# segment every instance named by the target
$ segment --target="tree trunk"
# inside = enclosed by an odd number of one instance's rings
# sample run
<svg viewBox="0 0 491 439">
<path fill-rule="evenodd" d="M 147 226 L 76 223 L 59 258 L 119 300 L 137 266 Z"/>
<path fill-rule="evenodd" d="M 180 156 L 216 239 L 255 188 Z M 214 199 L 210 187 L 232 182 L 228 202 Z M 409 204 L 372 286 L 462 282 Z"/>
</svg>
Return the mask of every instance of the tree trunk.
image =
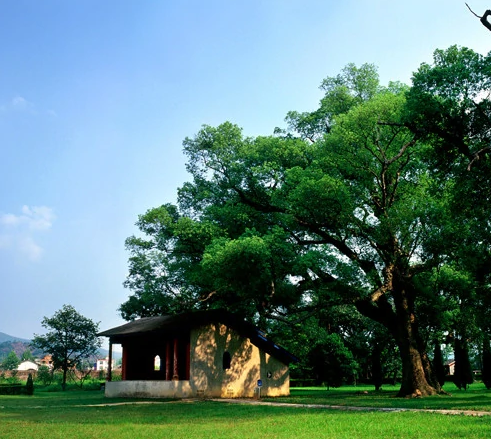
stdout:
<svg viewBox="0 0 491 439">
<path fill-rule="evenodd" d="M 62 386 L 62 390 L 64 391 L 66 390 L 66 386 L 67 374 L 68 364 L 65 362 L 63 365 L 63 371 Z"/>
<path fill-rule="evenodd" d="M 396 316 L 396 323 L 393 334 L 398 345 L 402 362 L 402 381 L 398 396 L 403 397 L 415 397 L 433 395 L 441 392 L 441 388 L 432 371 L 431 364 L 419 335 L 418 326 L 414 310 L 414 306 L 413 293 L 403 286 L 393 293 Z"/>
<path fill-rule="evenodd" d="M 442 392 L 441 387 L 432 372 L 431 365 L 419 335 L 417 322 L 414 310 L 414 292 L 409 282 L 402 276 L 397 276 L 395 270 L 391 270 L 389 289 L 394 303 L 390 302 L 385 294 L 379 296 L 375 302 L 361 301 L 356 303 L 357 308 L 363 315 L 377 321 L 385 326 L 393 336 L 398 346 L 402 364 L 402 380 L 401 387 L 398 393 L 398 397 L 415 397 L 432 395 Z"/>
<path fill-rule="evenodd" d="M 401 337 L 398 342 L 402 363 L 402 378 L 401 387 L 398 393 L 399 397 L 415 397 L 433 395 L 441 391 L 439 384 L 432 384 L 431 371 L 431 367 L 427 358 L 426 353 L 420 353 L 415 342 L 408 333 L 409 338 Z"/>
</svg>

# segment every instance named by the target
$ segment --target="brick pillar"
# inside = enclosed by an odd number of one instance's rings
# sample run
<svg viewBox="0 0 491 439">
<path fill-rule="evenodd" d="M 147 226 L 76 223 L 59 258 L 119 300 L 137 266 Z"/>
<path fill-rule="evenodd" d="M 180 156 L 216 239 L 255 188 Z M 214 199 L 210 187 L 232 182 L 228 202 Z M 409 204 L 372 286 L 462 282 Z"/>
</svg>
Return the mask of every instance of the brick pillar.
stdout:
<svg viewBox="0 0 491 439">
<path fill-rule="evenodd" d="M 110 338 L 109 343 L 109 352 L 108 361 L 107 378 L 106 378 L 108 382 L 112 381 L 112 350 L 113 348 L 112 341 Z"/>
<path fill-rule="evenodd" d="M 173 371 L 173 375 L 172 379 L 175 380 L 179 380 L 178 371 L 178 340 L 176 337 L 174 340 L 174 352 Z"/>
<path fill-rule="evenodd" d="M 167 380 L 171 380 L 172 376 L 171 375 L 171 345 L 170 341 L 167 341 L 166 344 L 166 366 L 165 379 Z"/>
<path fill-rule="evenodd" d="M 190 378 L 190 343 L 189 339 L 186 343 L 186 369 L 185 374 L 186 374 L 184 378 L 187 380 L 191 379 Z"/>
<path fill-rule="evenodd" d="M 127 352 L 128 350 L 127 349 L 123 344 L 122 349 L 122 380 L 125 381 L 127 377 L 127 359 L 128 355 Z"/>
</svg>

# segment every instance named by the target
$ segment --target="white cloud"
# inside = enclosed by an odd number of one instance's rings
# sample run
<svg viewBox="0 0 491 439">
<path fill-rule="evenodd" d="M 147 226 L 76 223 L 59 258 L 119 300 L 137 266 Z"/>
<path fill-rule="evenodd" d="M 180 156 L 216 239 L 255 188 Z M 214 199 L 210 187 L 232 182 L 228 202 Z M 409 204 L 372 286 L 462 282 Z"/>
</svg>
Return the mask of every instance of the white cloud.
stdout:
<svg viewBox="0 0 491 439">
<path fill-rule="evenodd" d="M 24 98 L 20 96 L 17 96 L 12 99 L 12 105 L 17 108 L 19 108 L 21 109 L 26 107 L 27 106 L 27 102 Z"/>
<path fill-rule="evenodd" d="M 38 108 L 35 104 L 24 97 L 19 95 L 15 95 L 10 101 L 1 103 L 0 106 L 0 113 L 12 112 L 21 113 L 26 113 L 37 116 L 44 115 L 51 118 L 55 118 L 58 116 L 55 110 L 49 109 Z"/>
<path fill-rule="evenodd" d="M 24 205 L 21 210 L 21 214 L 16 215 L 11 213 L 0 214 L 0 249 L 15 250 L 30 260 L 37 260 L 41 257 L 43 250 L 37 243 L 35 239 L 36 234 L 46 231 L 50 229 L 56 217 L 52 209 L 45 206 L 31 206 Z"/>
<path fill-rule="evenodd" d="M 18 245 L 19 250 L 32 261 L 38 260 L 43 252 L 43 250 L 40 246 L 35 243 L 31 236 L 24 236 L 19 238 Z"/>
<path fill-rule="evenodd" d="M 45 230 L 51 228 L 52 223 L 55 218 L 53 211 L 51 208 L 44 206 L 35 206 L 31 207 L 24 205 L 21 210 L 23 214 L 17 215 L 9 213 L 0 215 L 0 224 L 9 227 L 20 227 L 24 226 L 31 230 Z"/>
<path fill-rule="evenodd" d="M 0 216 L 0 224 L 7 226 L 15 226 L 19 224 L 21 220 L 20 217 L 17 216 L 13 214 L 4 214 Z"/>
<path fill-rule="evenodd" d="M 16 96 L 12 99 L 11 103 L 12 107 L 16 110 L 21 111 L 32 111 L 34 108 L 34 104 L 28 101 L 28 100 L 21 96 Z"/>
<path fill-rule="evenodd" d="M 25 218 L 28 224 L 31 229 L 36 229 L 43 230 L 51 228 L 52 223 L 55 218 L 55 216 L 52 209 L 46 206 L 30 207 L 25 204 L 22 208 L 23 218 Z"/>
</svg>

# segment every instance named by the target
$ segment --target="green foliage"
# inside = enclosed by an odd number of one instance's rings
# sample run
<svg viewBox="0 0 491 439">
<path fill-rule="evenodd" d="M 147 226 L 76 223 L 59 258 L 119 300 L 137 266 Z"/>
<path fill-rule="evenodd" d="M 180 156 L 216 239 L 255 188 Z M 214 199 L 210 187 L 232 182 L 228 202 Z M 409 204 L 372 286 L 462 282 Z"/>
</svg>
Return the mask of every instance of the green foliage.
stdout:
<svg viewBox="0 0 491 439">
<path fill-rule="evenodd" d="M 43 386 L 47 386 L 52 383 L 53 377 L 53 373 L 49 368 L 48 366 L 42 365 L 38 367 L 38 370 L 36 376 L 36 382 L 38 382 Z"/>
<path fill-rule="evenodd" d="M 491 250 L 488 201 L 491 197 L 491 164 L 489 158 L 491 106 L 486 96 L 490 83 L 490 57 L 482 57 L 469 50 L 453 47 L 435 52 L 433 65 L 425 64 L 414 75 L 412 88 L 395 83 L 382 87 L 374 65 L 348 66 L 337 76 L 326 78 L 321 87 L 324 93 L 317 111 L 287 113 L 288 130 L 277 129 L 274 136 L 245 137 L 239 127 L 227 121 L 217 127 L 205 126 L 193 137 L 183 141 L 191 181 L 179 188 L 176 206 L 168 204 L 148 211 L 137 223 L 143 237 L 130 237 L 126 242 L 130 255 L 130 272 L 125 284 L 134 293 L 119 309 L 125 318 L 220 307 L 230 309 L 267 328 L 276 318 L 292 328 L 312 315 L 320 328 L 339 340 L 358 362 L 359 371 L 380 383 L 382 374 L 396 376 L 403 367 L 401 395 L 438 393 L 440 386 L 434 379 L 427 353 L 431 342 L 447 333 L 473 341 L 491 320 Z M 350 309 L 353 323 L 331 330 L 334 321 L 324 316 L 341 305 Z M 318 345 L 317 358 L 328 358 L 329 345 Z M 369 334 L 365 342 L 358 337 L 346 337 L 360 324 L 359 334 Z M 384 373 L 377 369 L 378 357 L 384 365 Z M 359 323 L 359 315 L 372 322 Z M 393 360 L 397 350 L 401 359 Z"/>
<path fill-rule="evenodd" d="M 16 369 L 19 365 L 20 364 L 20 360 L 17 355 L 14 351 L 11 351 L 3 362 L 2 367 L 3 369 L 12 371 Z"/>
<path fill-rule="evenodd" d="M 371 64 L 364 64 L 359 68 L 352 64 L 348 64 L 337 77 L 329 77 L 323 80 L 320 87 L 325 93 L 318 110 L 311 112 L 300 113 L 296 111 L 290 111 L 287 116 L 286 120 L 291 130 L 299 134 L 303 138 L 313 141 L 317 140 L 322 134 L 329 132 L 334 123 L 334 118 L 339 115 L 347 113 L 350 109 L 372 98 L 380 90 L 379 79 L 376 67 Z"/>
<path fill-rule="evenodd" d="M 467 351 L 480 344 L 483 331 L 488 332 L 491 313 L 491 250 L 489 214 L 491 162 L 490 158 L 491 124 L 491 102 L 489 95 L 491 80 L 491 53 L 485 56 L 475 53 L 470 49 L 453 46 L 445 50 L 435 50 L 433 64 L 423 64 L 413 77 L 413 86 L 408 93 L 408 119 L 413 131 L 418 133 L 432 146 L 427 148 L 424 159 L 428 166 L 434 170 L 437 184 L 434 189 L 447 188 L 446 200 L 449 216 L 443 219 L 437 233 L 433 235 L 426 248 L 431 252 L 440 254 L 442 263 L 431 282 L 441 299 L 430 315 L 431 324 L 436 331 L 454 334 L 457 339 L 465 340 L 464 347 Z M 457 379 L 465 387 L 471 379 L 467 370 L 465 378 Z M 464 370 L 471 368 L 465 363 Z M 456 347 L 456 360 L 459 355 Z"/>
<path fill-rule="evenodd" d="M 491 389 L 491 352 L 490 341 L 489 337 L 486 333 L 483 338 L 482 361 L 482 368 L 481 372 L 482 376 L 482 381 L 488 390 Z"/>
<path fill-rule="evenodd" d="M 324 383 L 329 387 L 340 387 L 347 379 L 351 380 L 355 379 L 358 371 L 358 365 L 338 334 L 324 334 L 324 336 L 318 340 L 309 355 L 317 385 Z"/>
<path fill-rule="evenodd" d="M 26 391 L 27 395 L 33 395 L 34 393 L 34 387 L 33 378 L 31 373 L 29 373 L 28 378 L 26 384 Z"/>
<path fill-rule="evenodd" d="M 31 361 L 34 362 L 35 360 L 35 359 L 30 349 L 26 349 L 22 354 L 21 358 L 21 362 L 27 361 Z"/>
<path fill-rule="evenodd" d="M 372 378 L 374 386 L 376 391 L 380 390 L 382 386 L 384 378 L 384 374 L 382 361 L 381 356 L 381 346 L 375 345 L 373 348 L 371 356 L 372 368 Z"/>
<path fill-rule="evenodd" d="M 491 134 L 488 129 L 491 112 L 491 102 L 487 94 L 491 85 L 491 54 L 483 56 L 467 48 L 452 46 L 446 50 L 435 50 L 433 65 L 423 63 L 413 77 L 413 86 L 408 95 L 408 106 L 411 122 L 418 131 L 432 141 L 432 153 L 440 168 L 446 170 L 463 162 L 468 162 L 487 154 Z"/>
<path fill-rule="evenodd" d="M 441 386 L 445 385 L 446 372 L 444 364 L 441 346 L 440 341 L 436 341 L 435 343 L 433 360 L 432 364 L 433 368 L 436 378 Z"/>
<path fill-rule="evenodd" d="M 467 344 L 464 340 L 455 339 L 454 342 L 455 364 L 453 379 L 455 385 L 460 389 L 467 390 L 468 385 L 473 383 L 474 381 L 472 369 L 469 359 L 469 353 Z"/>
<path fill-rule="evenodd" d="M 51 355 L 54 369 L 61 369 L 63 373 L 62 387 L 65 388 L 68 369 L 74 368 L 83 360 L 95 354 L 101 345 L 101 340 L 97 336 L 99 324 L 81 315 L 71 305 L 64 305 L 60 310 L 55 313 L 53 317 L 45 317 L 42 322 L 42 326 L 49 330 L 45 335 L 35 335 L 32 345 L 41 349 L 45 352 Z"/>
</svg>

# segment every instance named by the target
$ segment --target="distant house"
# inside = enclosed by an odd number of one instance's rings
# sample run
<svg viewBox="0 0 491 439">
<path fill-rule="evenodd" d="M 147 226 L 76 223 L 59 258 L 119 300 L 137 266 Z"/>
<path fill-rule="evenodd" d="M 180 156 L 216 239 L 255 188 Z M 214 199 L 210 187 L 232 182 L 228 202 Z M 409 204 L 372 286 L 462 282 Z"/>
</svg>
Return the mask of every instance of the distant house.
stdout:
<svg viewBox="0 0 491 439">
<path fill-rule="evenodd" d="M 21 362 L 17 368 L 17 371 L 31 371 L 29 370 L 37 371 L 39 367 L 40 366 L 36 363 L 31 361 L 26 361 L 28 360 Z"/>
<path fill-rule="evenodd" d="M 450 360 L 445 363 L 445 368 L 447 376 L 448 375 L 454 375 L 455 367 L 455 360 Z"/>
<path fill-rule="evenodd" d="M 109 368 L 105 392 L 106 397 L 253 397 L 260 389 L 262 395 L 279 396 L 289 394 L 289 364 L 298 361 L 296 357 L 266 338 L 260 330 L 233 314 L 223 311 L 214 310 L 188 313 L 175 316 L 163 316 L 143 318 L 103 332 L 98 335 L 109 337 L 111 358 L 113 344 L 122 344 L 122 381 L 110 381 L 111 373 Z"/>
<path fill-rule="evenodd" d="M 37 361 L 39 365 L 48 367 L 50 369 L 54 368 L 53 367 L 52 355 L 45 355 L 44 357 Z"/>
<path fill-rule="evenodd" d="M 109 358 L 105 358 L 101 359 L 97 359 L 94 364 L 94 370 L 99 371 L 105 371 L 109 370 Z M 112 367 L 114 367 L 114 362 L 115 361 L 111 360 L 112 364 Z"/>
</svg>

